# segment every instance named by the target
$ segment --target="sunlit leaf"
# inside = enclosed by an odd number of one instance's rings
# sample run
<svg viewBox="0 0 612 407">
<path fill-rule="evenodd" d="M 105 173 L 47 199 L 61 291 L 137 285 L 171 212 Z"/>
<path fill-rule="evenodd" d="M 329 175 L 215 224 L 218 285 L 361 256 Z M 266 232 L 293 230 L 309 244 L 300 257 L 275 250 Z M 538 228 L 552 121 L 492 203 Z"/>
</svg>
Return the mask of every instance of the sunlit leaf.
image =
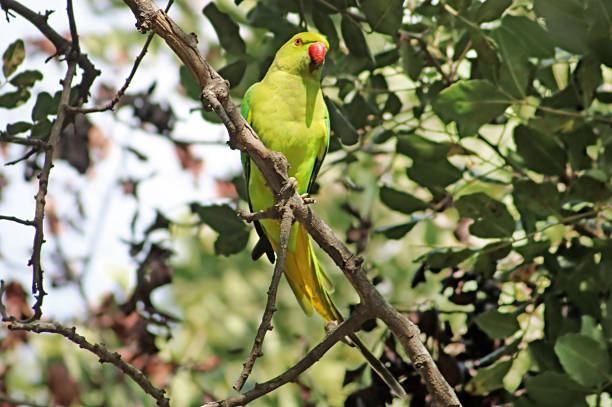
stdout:
<svg viewBox="0 0 612 407">
<path fill-rule="evenodd" d="M 581 334 L 573 333 L 569 333 L 559 338 L 555 345 L 555 352 L 568 375 L 577 382 L 586 386 L 597 386 L 609 380 L 610 376 L 610 365 L 608 352 L 597 341 L 590 337 Z"/>
<path fill-rule="evenodd" d="M 19 39 L 9 45 L 3 54 L 3 75 L 7 78 L 13 74 L 25 58 L 25 53 L 24 40 Z"/>
<path fill-rule="evenodd" d="M 509 212 L 504 204 L 494 199 L 483 193 L 480 192 L 460 197 L 455 203 L 461 217 L 472 218 L 475 222 L 469 226 L 470 232 L 476 236 L 485 238 L 506 237 L 510 237 L 515 229 L 515 220 Z"/>
<path fill-rule="evenodd" d="M 466 81 L 460 81 L 441 91 L 433 104 L 433 108 L 446 122 L 455 121 L 458 127 L 460 136 L 474 136 L 477 130 L 484 124 L 503 113 L 511 102 L 508 97 L 496 89 L 493 84 L 485 80 L 470 80 Z"/>
</svg>

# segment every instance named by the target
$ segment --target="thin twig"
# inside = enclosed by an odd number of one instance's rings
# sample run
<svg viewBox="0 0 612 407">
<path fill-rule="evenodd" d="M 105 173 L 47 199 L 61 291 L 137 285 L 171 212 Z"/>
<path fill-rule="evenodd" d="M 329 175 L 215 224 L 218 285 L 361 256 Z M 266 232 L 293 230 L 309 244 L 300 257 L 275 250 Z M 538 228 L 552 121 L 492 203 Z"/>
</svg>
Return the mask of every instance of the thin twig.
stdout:
<svg viewBox="0 0 612 407">
<path fill-rule="evenodd" d="M 11 221 L 28 226 L 35 226 L 35 223 L 31 220 L 27 220 L 19 218 L 12 216 L 0 215 L 0 220 L 6 220 Z"/>
<path fill-rule="evenodd" d="M 74 76 L 76 68 L 76 63 L 74 59 L 69 59 L 67 72 L 63 81 L 63 89 L 61 94 L 57 117 L 52 127 L 48 142 L 49 146 L 44 155 L 44 161 L 42 169 L 38 175 L 39 181 L 39 188 L 35 197 L 36 203 L 34 220 L 35 232 L 32 255 L 29 262 L 33 269 L 32 292 L 36 299 L 35 303 L 32 307 L 34 314 L 26 321 L 29 322 L 40 318 L 42 314 L 41 309 L 44 295 L 46 295 L 43 285 L 43 270 L 41 262 L 41 252 L 44 241 L 44 217 L 47 191 L 50 173 L 52 166 L 54 148 L 58 144 L 66 116 L 66 109 L 64 108 L 69 102 L 72 80 Z"/>
<path fill-rule="evenodd" d="M 56 322 L 29 322 L 11 321 L 7 328 L 14 331 L 20 330 L 38 333 L 50 333 L 62 335 L 82 348 L 98 356 L 100 363 L 110 363 L 127 375 L 147 393 L 154 397 L 157 402 L 157 406 L 169 407 L 169 399 L 165 397 L 165 391 L 154 386 L 146 376 L 146 375 L 132 365 L 123 360 L 117 352 L 111 352 L 102 344 L 95 344 L 90 342 L 83 336 L 77 334 L 75 327 L 68 327 Z"/>
<path fill-rule="evenodd" d="M 74 15 L 73 4 L 72 0 L 67 0 L 67 12 L 71 37 L 72 48 L 71 52 L 75 55 L 78 55 L 80 52 L 79 37 L 76 26 L 76 21 Z"/>
<path fill-rule="evenodd" d="M 252 349 L 247 359 L 244 364 L 240 376 L 232 388 L 240 392 L 250 374 L 257 358 L 263 355 L 262 348 L 266 333 L 273 328 L 271 323 L 272 317 L 276 309 L 276 298 L 277 290 L 281 277 L 285 270 L 285 263 L 288 247 L 291 228 L 293 221 L 293 214 L 291 209 L 287 204 L 280 209 L 282 214 L 280 224 L 279 243 L 277 253 L 277 258 L 271 283 L 267 295 L 268 297 L 264 313 L 256 335 Z"/>
<path fill-rule="evenodd" d="M 53 29 L 48 23 L 48 14 L 43 14 L 35 12 L 15 0 L 0 0 L 0 7 L 6 11 L 12 10 L 36 26 L 43 35 L 52 42 L 56 49 L 56 55 L 67 55 L 73 48 L 73 44 Z M 83 69 L 83 73 L 81 81 L 79 85 L 79 102 L 84 102 L 88 99 L 89 91 L 96 77 L 100 75 L 101 71 L 97 70 L 86 54 L 80 53 L 76 53 L 74 56 L 79 66 Z"/>
<path fill-rule="evenodd" d="M 273 391 L 286 383 L 294 381 L 299 375 L 310 367 L 315 363 L 336 343 L 357 330 L 367 320 L 371 318 L 371 313 L 363 307 L 359 305 L 349 318 L 343 322 L 322 341 L 309 352 L 297 363 L 292 367 L 280 375 L 268 381 L 258 384 L 250 391 L 223 400 L 207 403 L 202 407 L 224 407 L 241 406 L 264 395 Z"/>
<path fill-rule="evenodd" d="M 276 206 L 272 206 L 264 210 L 255 212 L 251 212 L 241 209 L 237 210 L 237 215 L 242 219 L 248 222 L 251 222 L 263 219 L 278 219 L 279 215 Z"/>
<path fill-rule="evenodd" d="M 89 108 L 71 107 L 70 110 L 86 114 L 111 110 L 114 108 L 123 96 L 130 85 L 133 78 L 140 64 L 143 59 L 154 36 L 152 31 L 148 36 L 141 51 L 135 60 L 130 73 L 126 79 L 123 85 L 113 98 L 113 99 L 106 104 L 101 106 Z"/>
<path fill-rule="evenodd" d="M 2 133 L 0 136 L 0 142 L 4 142 L 18 144 L 35 147 L 41 149 L 45 149 L 49 147 L 48 143 L 43 140 L 39 139 L 31 139 L 33 138 L 27 139 L 25 138 L 12 136 Z"/>
</svg>

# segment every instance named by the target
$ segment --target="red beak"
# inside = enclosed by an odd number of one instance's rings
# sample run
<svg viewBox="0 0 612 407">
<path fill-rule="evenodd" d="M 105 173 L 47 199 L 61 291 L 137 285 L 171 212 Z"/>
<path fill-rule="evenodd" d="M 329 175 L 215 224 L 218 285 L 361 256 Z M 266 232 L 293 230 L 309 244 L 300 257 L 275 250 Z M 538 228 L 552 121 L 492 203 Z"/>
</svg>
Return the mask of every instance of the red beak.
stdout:
<svg viewBox="0 0 612 407">
<path fill-rule="evenodd" d="M 324 44 L 320 42 L 317 42 L 310 45 L 308 50 L 311 60 L 311 65 L 315 65 L 316 69 L 317 68 L 322 65 L 325 57 L 326 52 L 326 48 Z"/>
</svg>

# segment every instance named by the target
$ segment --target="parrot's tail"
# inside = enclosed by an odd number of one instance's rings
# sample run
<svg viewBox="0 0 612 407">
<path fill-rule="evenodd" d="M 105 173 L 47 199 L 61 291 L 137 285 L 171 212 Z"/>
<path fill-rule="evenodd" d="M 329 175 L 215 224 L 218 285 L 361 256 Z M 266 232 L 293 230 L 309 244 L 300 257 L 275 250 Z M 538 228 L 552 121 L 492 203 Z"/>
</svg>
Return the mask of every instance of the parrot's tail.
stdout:
<svg viewBox="0 0 612 407">
<path fill-rule="evenodd" d="M 319 265 L 314 253 L 309 236 L 303 226 L 299 225 L 296 235 L 295 251 L 288 251 L 285 267 L 285 274 L 290 285 L 301 306 L 308 315 L 312 315 L 314 309 L 327 322 L 334 321 L 343 322 L 342 316 L 332 301 L 329 294 L 333 289 L 328 277 Z M 354 333 L 346 337 L 346 342 L 357 347 L 371 367 L 387 385 L 395 395 L 401 398 L 407 398 L 406 393 L 400 384 L 386 367 L 374 356 Z"/>
<path fill-rule="evenodd" d="M 302 225 L 298 225 L 295 239 L 295 250 L 288 250 L 285 266 L 285 273 L 288 281 L 303 310 L 309 315 L 312 315 L 314 309 L 326 322 L 331 321 L 342 321 L 342 317 L 332 301 L 329 294 L 333 289 L 330 281 L 328 277 L 319 265 L 314 253 L 309 236 Z"/>
</svg>

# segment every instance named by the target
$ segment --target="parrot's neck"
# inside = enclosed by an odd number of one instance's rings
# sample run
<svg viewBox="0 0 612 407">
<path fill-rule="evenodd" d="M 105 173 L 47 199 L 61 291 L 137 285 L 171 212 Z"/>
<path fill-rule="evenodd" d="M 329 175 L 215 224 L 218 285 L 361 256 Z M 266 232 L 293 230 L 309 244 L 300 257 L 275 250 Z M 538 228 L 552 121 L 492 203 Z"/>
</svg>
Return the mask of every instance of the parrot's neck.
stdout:
<svg viewBox="0 0 612 407">
<path fill-rule="evenodd" d="M 309 128 L 316 115 L 316 109 L 321 107 L 324 104 L 320 84 L 321 70 L 319 69 L 311 73 L 303 74 L 298 74 L 288 71 L 280 69 L 273 65 L 268 72 L 262 81 L 266 83 L 276 90 L 279 94 L 296 96 L 297 105 L 291 107 L 305 106 L 305 124 Z"/>
</svg>

